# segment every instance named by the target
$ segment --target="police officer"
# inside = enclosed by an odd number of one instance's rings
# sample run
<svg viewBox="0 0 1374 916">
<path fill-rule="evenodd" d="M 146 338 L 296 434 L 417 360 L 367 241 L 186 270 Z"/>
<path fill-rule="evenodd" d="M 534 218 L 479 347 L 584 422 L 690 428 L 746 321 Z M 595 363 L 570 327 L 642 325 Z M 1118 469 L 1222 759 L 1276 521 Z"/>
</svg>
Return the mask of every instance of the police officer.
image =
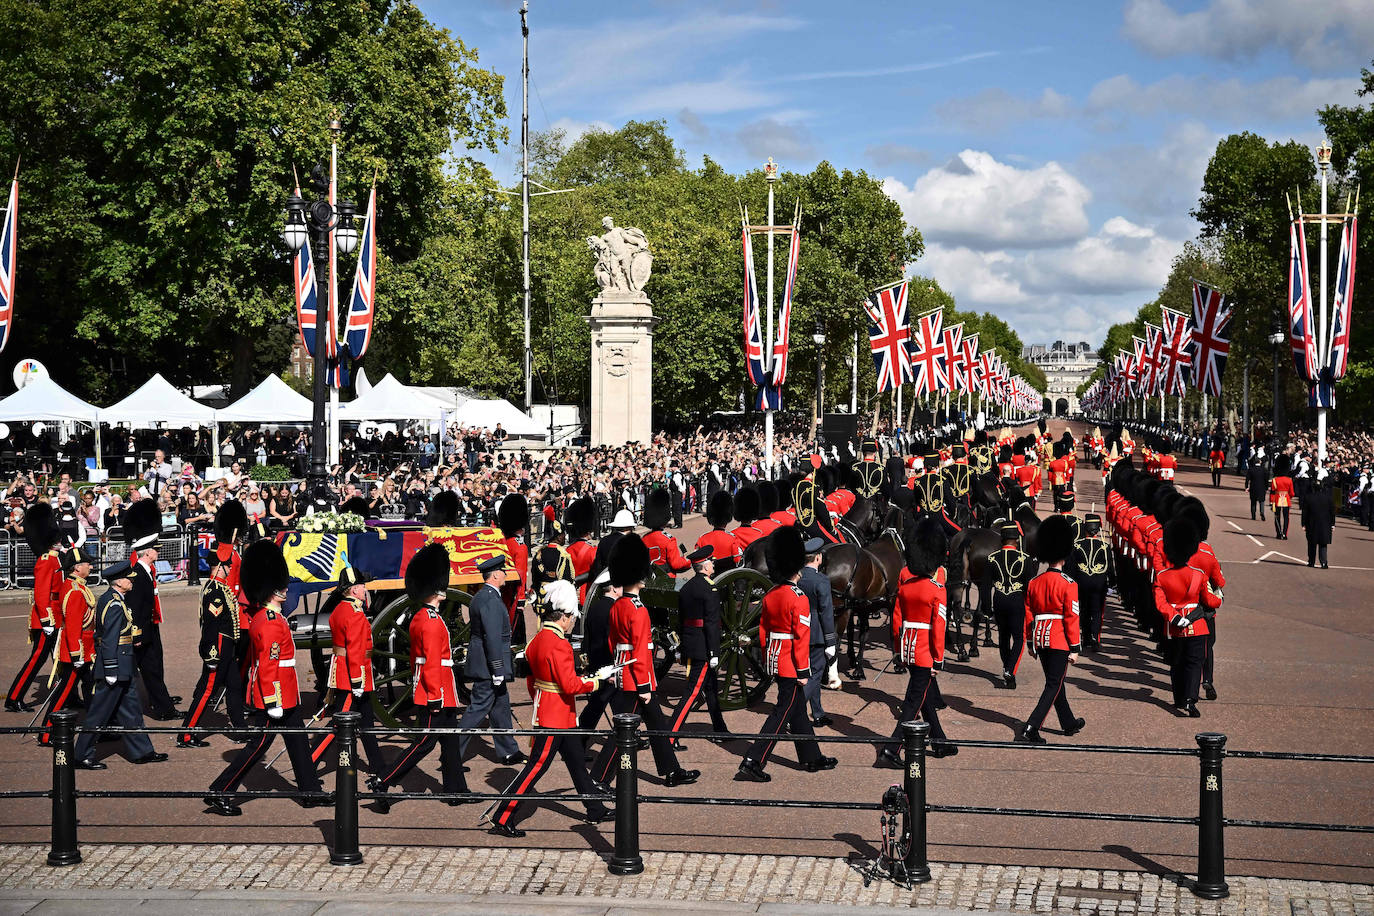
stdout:
<svg viewBox="0 0 1374 916">
<path fill-rule="evenodd" d="M 1101 516 L 1090 512 L 1083 518 L 1079 536 L 1075 542 L 1074 550 L 1065 568 L 1078 586 L 1083 628 L 1083 652 L 1096 652 L 1101 650 L 1100 639 L 1108 588 L 1115 583 L 1115 569 L 1112 550 L 1101 530 Z"/>
<path fill-rule="evenodd" d="M 183 729 L 197 728 L 203 715 L 213 704 L 216 691 L 223 690 L 229 719 L 233 727 L 241 729 L 244 725 L 244 689 L 239 665 L 238 646 L 242 633 L 238 598 L 228 580 L 234 555 L 231 543 L 222 543 L 217 546 L 211 575 L 202 587 L 200 599 L 200 629 L 199 654 L 202 660 L 202 672 L 183 722 Z M 189 731 L 178 736 L 177 747 L 206 747 L 210 743 Z"/>
<path fill-rule="evenodd" d="M 713 548 L 709 543 L 694 550 L 687 557 L 696 573 L 679 592 L 679 614 L 682 631 L 679 654 L 687 669 L 682 696 L 671 716 L 670 727 L 675 734 L 679 731 L 693 708 L 704 697 L 715 733 L 729 734 L 719 706 L 717 669 L 719 661 L 721 629 L 721 600 L 712 580 L 714 571 Z M 683 749 L 679 741 L 676 749 Z"/>
<path fill-rule="evenodd" d="M 494 729 L 513 729 L 513 724 L 508 685 L 514 669 L 511 645 L 511 625 L 501 598 L 508 571 L 503 557 L 496 556 L 478 565 L 484 583 L 473 596 L 469 610 L 470 638 L 464 674 L 472 682 L 470 702 L 457 726 L 464 729 L 479 728 L 489 718 Z M 492 739 L 501 763 L 507 766 L 523 763 L 526 759 L 512 736 L 497 734 Z M 459 741 L 460 760 L 464 757 L 470 736 L 464 734 Z"/>
<path fill-rule="evenodd" d="M 1035 574 L 1036 566 L 1032 558 L 1019 548 L 1020 530 L 1014 522 L 1002 522 L 996 529 L 1001 542 L 1000 547 L 990 554 L 984 567 L 984 583 L 979 592 L 991 596 L 992 611 L 998 630 L 998 645 L 1003 670 L 999 689 L 1016 689 L 1016 676 L 1024 645 L 1025 601 L 1025 589 Z"/>
<path fill-rule="evenodd" d="M 803 692 L 809 703 L 813 728 L 828 727 L 833 721 L 824 711 L 820 695 L 829 663 L 836 658 L 838 643 L 834 616 L 833 595 L 829 579 L 820 569 L 825 542 L 818 537 L 805 541 L 806 562 L 797 585 L 807 597 L 810 607 L 810 673 Z"/>
</svg>

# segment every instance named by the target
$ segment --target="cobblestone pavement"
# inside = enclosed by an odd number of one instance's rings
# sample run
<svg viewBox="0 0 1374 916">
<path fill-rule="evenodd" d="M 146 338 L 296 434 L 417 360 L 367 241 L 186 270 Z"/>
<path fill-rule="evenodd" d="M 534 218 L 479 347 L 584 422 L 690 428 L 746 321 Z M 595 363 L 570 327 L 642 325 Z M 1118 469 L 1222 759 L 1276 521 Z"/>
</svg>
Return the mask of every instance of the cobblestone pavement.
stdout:
<svg viewBox="0 0 1374 916">
<path fill-rule="evenodd" d="M 909 891 L 884 881 L 867 885 L 848 860 L 835 858 L 683 853 L 647 853 L 644 873 L 631 877 L 611 876 L 597 853 L 538 849 L 379 846 L 364 848 L 365 864 L 347 868 L 331 867 L 324 847 L 271 845 L 86 845 L 82 864 L 56 870 L 45 865 L 46 847 L 31 845 L 0 845 L 0 914 L 90 911 L 91 900 L 136 902 L 142 912 L 238 912 L 250 900 L 255 911 L 332 914 L 393 911 L 411 901 L 446 913 L 627 914 L 689 909 L 699 912 L 813 914 L 922 908 L 948 913 L 973 911 L 1100 914 L 1245 914 L 1249 916 L 1338 916 L 1374 913 L 1374 886 L 1357 884 L 1240 877 L 1230 878 L 1230 898 L 1203 902 L 1172 877 L 1135 872 L 985 865 L 932 864 L 934 880 Z"/>
</svg>

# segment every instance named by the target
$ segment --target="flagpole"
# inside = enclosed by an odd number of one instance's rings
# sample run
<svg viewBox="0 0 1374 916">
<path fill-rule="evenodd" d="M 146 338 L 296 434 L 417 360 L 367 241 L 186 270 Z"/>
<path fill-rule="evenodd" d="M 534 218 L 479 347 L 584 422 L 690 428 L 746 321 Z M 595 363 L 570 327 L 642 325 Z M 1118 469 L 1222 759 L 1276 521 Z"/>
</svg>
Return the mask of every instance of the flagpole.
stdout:
<svg viewBox="0 0 1374 916">
<path fill-rule="evenodd" d="M 528 157 L 528 90 L 529 80 L 528 41 L 529 31 L 526 18 L 528 10 L 528 0 L 521 5 L 520 13 L 523 48 L 522 55 L 522 183 L 521 187 L 522 207 L 522 257 L 523 341 L 522 366 L 524 373 L 524 408 L 527 416 L 532 412 L 532 391 L 533 385 L 532 366 L 530 254 L 529 180 Z"/>
<path fill-rule="evenodd" d="M 774 366 L 773 348 L 774 326 L 774 186 L 777 179 L 777 170 L 770 157 L 765 173 L 768 194 L 767 213 L 768 222 L 767 239 L 767 311 L 766 336 L 764 350 L 765 384 L 771 383 Z M 767 479 L 773 480 L 774 412 L 765 399 L 765 464 Z"/>
<path fill-rule="evenodd" d="M 1321 392 L 1322 374 L 1329 360 L 1328 321 L 1327 300 L 1328 172 L 1332 150 L 1325 138 L 1317 150 L 1320 173 L 1321 204 L 1320 231 L 1320 306 L 1317 341 L 1317 377 L 1313 380 L 1318 392 L 1317 452 L 1316 465 L 1318 469 L 1322 468 L 1326 459 L 1327 423 L 1327 398 Z"/>
<path fill-rule="evenodd" d="M 853 340 L 851 362 L 851 389 L 850 414 L 857 414 L 858 355 L 859 330 L 856 325 L 853 336 Z"/>
</svg>

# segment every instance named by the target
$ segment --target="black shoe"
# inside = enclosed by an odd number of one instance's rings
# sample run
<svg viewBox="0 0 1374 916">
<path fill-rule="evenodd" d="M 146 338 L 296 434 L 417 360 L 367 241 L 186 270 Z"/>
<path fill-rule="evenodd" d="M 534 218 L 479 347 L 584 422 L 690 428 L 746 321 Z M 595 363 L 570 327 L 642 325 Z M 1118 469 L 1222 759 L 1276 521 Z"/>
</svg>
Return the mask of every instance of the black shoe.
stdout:
<svg viewBox="0 0 1374 916">
<path fill-rule="evenodd" d="M 1016 689 L 1016 680 L 1014 675 L 1007 672 L 1003 672 L 1000 683 L 994 685 L 1001 689 L 1008 689 L 1012 690 Z"/>
<path fill-rule="evenodd" d="M 526 831 L 501 823 L 493 823 L 488 833 L 494 835 L 513 839 L 526 837 Z"/>
<path fill-rule="evenodd" d="M 385 796 L 388 788 L 387 784 L 381 781 L 379 777 L 375 776 L 370 776 L 366 783 L 368 791 Z M 384 798 L 379 798 L 374 800 L 379 813 L 385 814 L 389 813 L 391 806 L 391 802 Z"/>
<path fill-rule="evenodd" d="M 932 744 L 928 752 L 927 756 L 938 759 L 958 755 L 958 747 L 949 743 L 942 742 Z"/>
<path fill-rule="evenodd" d="M 163 762 L 169 760 L 169 754 L 157 752 L 153 752 L 131 761 L 135 764 L 147 764 Z"/>
<path fill-rule="evenodd" d="M 317 794 L 310 796 L 298 799 L 298 804 L 303 808 L 314 808 L 334 806 L 334 796 L 332 792 L 323 792 L 321 789 Z"/>
<path fill-rule="evenodd" d="M 642 752 L 650 749 L 650 742 L 648 738 L 641 735 L 638 740 L 637 749 L 638 751 Z"/>
<path fill-rule="evenodd" d="M 204 803 L 210 813 L 225 817 L 234 817 L 242 814 L 242 809 L 230 801 L 228 797 L 219 795 L 211 795 L 203 798 Z"/>
<path fill-rule="evenodd" d="M 6 700 L 4 707 L 7 712 L 25 713 L 34 711 L 35 707 L 21 700 L 16 701 L 12 700 Z"/>
<path fill-rule="evenodd" d="M 1021 743 L 1041 745 L 1047 744 L 1047 741 L 1040 734 L 1038 729 L 1026 726 L 1020 731 L 1019 731 L 1014 739 L 1016 743 Z"/>
<path fill-rule="evenodd" d="M 806 771 L 812 773 L 834 769 L 838 763 L 837 758 L 833 757 L 823 756 L 817 760 L 807 762 L 804 766 Z"/>
<path fill-rule="evenodd" d="M 1202 682 L 1202 687 L 1204 695 L 1207 700 L 1217 700 L 1217 692 L 1214 686 L 1211 682 Z"/>
<path fill-rule="evenodd" d="M 1314 568 L 1315 564 L 1313 561 L 1308 561 L 1306 565 L 1310 568 Z"/>
<path fill-rule="evenodd" d="M 210 743 L 198 737 L 192 737 L 187 739 L 180 739 L 176 742 L 176 746 L 180 748 L 201 748 L 210 746 Z"/>
<path fill-rule="evenodd" d="M 904 769 L 904 764 L 900 756 L 895 752 L 889 749 L 885 749 L 878 752 L 877 758 L 875 762 L 875 766 L 881 768 Z"/>
<path fill-rule="evenodd" d="M 507 766 L 522 765 L 528 761 L 527 755 L 522 752 L 517 752 L 513 754 L 499 758 L 499 762 L 503 765 Z"/>
<path fill-rule="evenodd" d="M 983 641 L 982 646 L 986 648 L 993 648 L 995 645 L 994 641 L 989 637 L 985 636 Z"/>
<path fill-rule="evenodd" d="M 746 780 L 758 782 L 769 782 L 771 777 L 758 762 L 746 757 L 741 762 L 736 773 L 736 780 Z"/>
<path fill-rule="evenodd" d="M 1075 735 L 1081 731 L 1085 727 L 1086 723 L 1085 719 L 1081 717 L 1077 717 L 1072 726 L 1064 729 L 1063 732 L 1066 737 Z"/>
<path fill-rule="evenodd" d="M 670 788 L 682 785 L 689 785 L 695 783 L 698 779 L 700 775 L 700 770 L 687 770 L 680 768 L 663 776 L 664 785 Z"/>
<path fill-rule="evenodd" d="M 980 651 L 977 642 L 975 641 L 970 642 L 967 654 L 970 658 L 976 658 L 980 656 Z"/>
<path fill-rule="evenodd" d="M 75 768 L 83 770 L 90 770 L 94 771 L 108 769 L 107 765 L 102 762 L 98 761 L 93 758 L 79 759 L 75 764 Z"/>
<path fill-rule="evenodd" d="M 938 710 L 944 710 L 948 708 L 948 703 L 943 699 L 943 695 L 935 704 L 935 708 Z"/>
<path fill-rule="evenodd" d="M 830 716 L 826 714 L 822 714 L 822 715 L 814 717 L 811 721 L 813 728 L 821 728 L 828 727 L 832 724 L 832 720 Z"/>
<path fill-rule="evenodd" d="M 183 701 L 183 697 L 177 695 L 173 695 L 169 697 L 169 698 L 173 705 L 174 705 Z"/>
<path fill-rule="evenodd" d="M 445 804 L 451 807 L 457 807 L 476 803 L 479 799 L 465 798 L 459 798 L 455 799 L 445 799 Z M 469 791 L 466 787 L 457 791 L 466 795 Z"/>
<path fill-rule="evenodd" d="M 1325 570 L 1329 568 L 1328 563 L 1324 562 L 1321 563 L 1321 568 Z"/>
<path fill-rule="evenodd" d="M 1186 716 L 1190 718 L 1201 718 L 1201 714 L 1194 702 L 1189 702 L 1182 707 L 1183 710 Z"/>
<path fill-rule="evenodd" d="M 612 810 L 603 807 L 599 810 L 587 812 L 583 819 L 585 823 L 593 825 L 603 823 L 613 818 L 614 814 Z"/>
</svg>

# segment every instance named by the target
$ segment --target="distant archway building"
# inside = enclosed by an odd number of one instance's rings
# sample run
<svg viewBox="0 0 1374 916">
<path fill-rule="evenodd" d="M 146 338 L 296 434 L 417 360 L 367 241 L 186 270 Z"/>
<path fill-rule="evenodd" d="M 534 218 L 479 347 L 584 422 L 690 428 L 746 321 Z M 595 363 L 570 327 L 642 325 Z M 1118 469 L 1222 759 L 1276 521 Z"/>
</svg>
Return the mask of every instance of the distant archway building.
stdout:
<svg viewBox="0 0 1374 916">
<path fill-rule="evenodd" d="M 1070 343 L 1055 341 L 1050 346 L 1034 345 L 1023 347 L 1022 358 L 1039 367 L 1045 373 L 1046 385 L 1043 409 L 1048 413 L 1058 416 L 1069 416 L 1080 412 L 1079 400 L 1076 393 L 1079 386 L 1091 376 L 1098 363 L 1098 353 L 1086 342 Z"/>
</svg>

